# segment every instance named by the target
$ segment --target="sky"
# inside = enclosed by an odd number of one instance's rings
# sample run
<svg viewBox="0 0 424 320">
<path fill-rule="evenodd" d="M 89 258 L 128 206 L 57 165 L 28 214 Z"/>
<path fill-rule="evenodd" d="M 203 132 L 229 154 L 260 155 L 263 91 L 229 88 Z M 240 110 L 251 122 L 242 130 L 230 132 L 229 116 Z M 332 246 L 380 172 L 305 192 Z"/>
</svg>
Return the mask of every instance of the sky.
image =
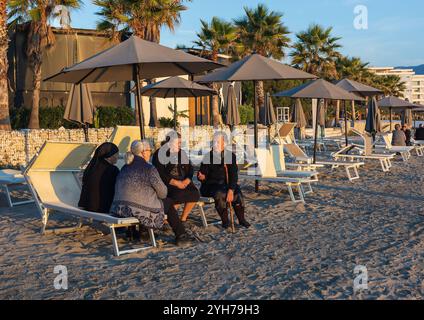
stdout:
<svg viewBox="0 0 424 320">
<path fill-rule="evenodd" d="M 196 39 L 196 34 L 200 29 L 200 18 L 209 22 L 214 15 L 230 21 L 243 15 L 243 6 L 254 7 L 259 3 L 265 3 L 270 9 L 284 13 L 283 22 L 289 29 L 291 33 L 290 37 L 293 42 L 296 38 L 295 34 L 306 29 L 311 23 L 317 23 L 327 27 L 333 27 L 333 34 L 342 38 L 339 43 L 344 47 L 340 50 L 346 55 L 361 57 L 362 61 L 369 62 L 371 66 L 412 66 L 424 64 L 424 0 L 405 0 L 401 1 L 393 0 L 194 0 L 185 4 L 190 8 L 182 14 L 182 21 L 173 34 L 164 28 L 162 32 L 161 44 L 172 47 L 180 44 L 192 47 L 192 41 Z M 99 18 L 95 13 L 98 8 L 90 1 L 85 0 L 82 8 L 72 13 L 72 28 L 94 28 Z M 354 21 L 359 19 L 354 9 L 358 6 L 365 6 L 368 14 L 368 29 L 358 29 L 354 27 Z"/>
</svg>

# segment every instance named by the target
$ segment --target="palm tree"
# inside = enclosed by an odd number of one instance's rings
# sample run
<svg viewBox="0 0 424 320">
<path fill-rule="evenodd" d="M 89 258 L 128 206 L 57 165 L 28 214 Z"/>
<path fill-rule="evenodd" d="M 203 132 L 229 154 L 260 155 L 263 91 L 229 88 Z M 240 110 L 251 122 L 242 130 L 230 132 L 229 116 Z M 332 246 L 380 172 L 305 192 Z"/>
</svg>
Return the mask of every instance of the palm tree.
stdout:
<svg viewBox="0 0 424 320">
<path fill-rule="evenodd" d="M 372 80 L 375 87 L 383 91 L 385 96 L 389 96 L 404 97 L 404 91 L 406 90 L 406 86 L 405 82 L 402 82 L 400 77 L 395 75 L 387 75 L 383 76 L 373 75 L 373 79 Z"/>
<path fill-rule="evenodd" d="M 183 5 L 184 0 L 94 0 L 94 3 L 101 8 L 96 14 L 103 18 L 97 23 L 97 29 L 109 32 L 112 40 L 118 41 L 123 35 L 130 32 L 139 37 L 146 40 L 158 43 L 160 42 L 161 30 L 164 25 L 170 30 L 174 31 L 176 25 L 180 24 L 181 16 L 181 12 L 187 10 L 187 7 Z M 157 117 L 156 102 L 156 98 L 150 99 L 150 113 L 151 115 L 149 123 L 152 126 L 158 126 L 159 124 Z M 152 79 L 148 82 L 153 82 L 156 80 Z"/>
<path fill-rule="evenodd" d="M 8 78 L 8 73 L 7 75 L 8 67 L 7 53 L 8 47 L 8 41 L 9 43 L 7 28 L 7 10 L 6 1 L 0 1 L 0 93 L 1 91 L 0 100 L 0 130 L 11 130 L 9 111 Z"/>
<path fill-rule="evenodd" d="M 342 56 L 337 50 L 342 47 L 337 42 L 342 38 L 331 36 L 332 28 L 330 27 L 326 29 L 319 25 L 315 24 L 310 26 L 307 30 L 296 34 L 297 40 L 293 47 L 293 52 L 291 52 L 292 62 L 296 67 L 322 78 L 333 79 L 337 79 L 337 74 L 336 61 Z"/>
<path fill-rule="evenodd" d="M 55 38 L 50 25 L 49 21 L 59 14 L 55 11 L 56 6 L 61 6 L 70 9 L 80 8 L 81 0 L 52 0 L 48 1 L 34 0 L 14 0 L 8 2 L 9 12 L 9 17 L 12 21 L 12 25 L 19 23 L 24 24 L 28 33 L 27 40 L 27 48 L 26 52 L 31 70 L 33 74 L 33 83 L 32 106 L 30 119 L 28 127 L 31 129 L 39 129 L 39 107 L 41 80 L 41 72 L 43 52 L 54 45 Z"/>
<path fill-rule="evenodd" d="M 365 63 L 358 57 L 352 57 L 340 56 L 336 61 L 336 68 L 338 76 L 338 79 L 348 78 L 352 80 L 360 82 L 364 82 L 366 78 L 370 77 L 370 73 L 367 68 L 370 63 Z"/>
<path fill-rule="evenodd" d="M 289 47 L 290 40 L 288 37 L 289 31 L 282 21 L 283 14 L 275 11 L 271 11 L 263 4 L 259 4 L 257 7 L 252 9 L 247 7 L 244 8 L 245 16 L 234 20 L 234 23 L 237 28 L 238 38 L 238 50 L 240 57 L 255 53 L 268 57 L 281 60 L 285 57 L 285 48 Z M 264 105 L 264 85 L 262 81 L 258 81 L 255 88 L 257 99 L 260 106 Z"/>
<path fill-rule="evenodd" d="M 229 54 L 235 41 L 237 36 L 236 29 L 232 23 L 222 20 L 217 17 L 213 17 L 210 23 L 209 23 L 201 19 L 201 31 L 197 35 L 198 39 L 193 43 L 201 48 L 210 52 L 210 57 L 213 61 L 218 62 L 218 54 Z M 219 104 L 218 97 L 212 97 L 213 101 L 212 105 L 213 121 L 213 126 L 218 126 L 222 124 L 222 119 L 219 110 Z M 217 84 L 213 83 L 213 88 L 217 91 Z"/>
</svg>

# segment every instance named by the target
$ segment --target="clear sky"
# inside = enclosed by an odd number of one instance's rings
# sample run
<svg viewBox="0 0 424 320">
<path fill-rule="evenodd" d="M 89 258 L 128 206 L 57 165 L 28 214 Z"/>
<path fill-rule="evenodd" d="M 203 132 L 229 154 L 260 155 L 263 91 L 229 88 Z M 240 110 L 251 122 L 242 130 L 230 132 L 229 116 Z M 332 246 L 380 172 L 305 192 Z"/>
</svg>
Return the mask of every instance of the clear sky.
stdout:
<svg viewBox="0 0 424 320">
<path fill-rule="evenodd" d="M 312 23 L 318 23 L 324 26 L 333 26 L 334 34 L 343 38 L 340 42 L 343 46 L 342 53 L 352 56 L 358 56 L 373 66 L 406 66 L 424 64 L 424 1 L 419 0 L 269 0 L 194 0 L 186 5 L 190 8 L 182 14 L 182 22 L 176 29 L 175 34 L 163 29 L 161 43 L 174 48 L 178 43 L 190 46 L 200 28 L 200 19 L 210 20 L 214 15 L 229 20 L 243 15 L 243 6 L 255 7 L 257 3 L 264 3 L 272 10 L 279 11 L 284 14 L 283 21 L 292 33 L 291 38 L 295 40 L 295 33 L 304 30 Z M 72 26 L 76 28 L 94 28 L 99 17 L 94 14 L 98 9 L 90 1 L 85 0 L 83 8 L 72 13 Z M 368 10 L 368 30 L 358 30 L 354 28 L 354 20 L 356 16 L 354 10 L 357 5 L 365 5 Z"/>
</svg>

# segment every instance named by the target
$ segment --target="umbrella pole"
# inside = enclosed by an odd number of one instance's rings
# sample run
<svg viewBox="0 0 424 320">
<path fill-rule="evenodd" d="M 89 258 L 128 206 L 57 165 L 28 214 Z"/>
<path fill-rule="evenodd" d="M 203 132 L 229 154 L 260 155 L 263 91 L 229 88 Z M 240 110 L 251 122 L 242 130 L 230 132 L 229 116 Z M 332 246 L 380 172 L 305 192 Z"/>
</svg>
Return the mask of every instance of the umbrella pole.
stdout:
<svg viewBox="0 0 424 320">
<path fill-rule="evenodd" d="M 80 90 L 80 103 L 81 113 L 82 125 L 84 133 L 85 138 L 85 142 L 89 142 L 88 131 L 87 124 L 85 123 L 84 116 L 83 100 L 83 96 L 82 83 L 79 84 Z"/>
<path fill-rule="evenodd" d="M 174 91 L 174 131 L 178 130 L 177 129 L 177 100 L 175 90 Z"/>
<path fill-rule="evenodd" d="M 133 79 L 135 82 L 137 95 L 139 124 L 140 124 L 140 133 L 141 139 L 145 139 L 144 124 L 144 117 L 143 112 L 142 99 L 140 89 L 140 84 L 139 65 L 137 64 L 133 64 Z"/>
<path fill-rule="evenodd" d="M 317 145 L 318 131 L 318 110 L 320 101 L 319 103 L 318 101 L 317 106 L 316 114 L 315 125 L 314 142 L 314 150 L 313 159 L 313 163 L 316 164 Z"/>
<path fill-rule="evenodd" d="M 254 145 L 255 149 L 258 148 L 258 107 L 256 101 L 257 100 L 256 93 L 256 81 L 253 81 L 253 88 L 254 94 L 253 98 L 254 114 Z M 259 182 L 257 179 L 255 182 L 255 192 L 258 192 L 259 190 Z"/>
<path fill-rule="evenodd" d="M 346 100 L 343 101 L 344 105 L 344 111 L 345 117 L 344 115 L 345 121 L 345 136 L 346 146 L 350 145 L 349 144 L 348 137 L 348 124 L 347 115 Z"/>
<path fill-rule="evenodd" d="M 392 108 L 389 108 L 390 112 L 390 131 L 392 132 L 393 131 L 392 126 Z"/>
</svg>

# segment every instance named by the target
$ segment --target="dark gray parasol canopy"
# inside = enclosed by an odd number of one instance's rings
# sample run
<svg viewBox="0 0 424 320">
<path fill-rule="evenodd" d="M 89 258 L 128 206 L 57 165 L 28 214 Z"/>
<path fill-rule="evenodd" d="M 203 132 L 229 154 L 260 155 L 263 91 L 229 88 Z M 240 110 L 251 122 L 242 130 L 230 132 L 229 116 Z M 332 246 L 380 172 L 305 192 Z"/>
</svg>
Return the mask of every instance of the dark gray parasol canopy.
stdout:
<svg viewBox="0 0 424 320">
<path fill-rule="evenodd" d="M 289 90 L 283 91 L 274 95 L 280 97 L 305 98 L 315 99 L 338 100 L 350 101 L 351 100 L 364 100 L 363 98 L 353 94 L 329 82 L 322 79 L 318 79 L 304 84 Z M 314 163 L 316 163 L 317 143 L 318 129 L 318 125 L 315 126 L 314 145 Z M 316 124 L 320 123 L 319 119 L 320 113 L 323 114 L 322 112 L 319 112 L 319 105 L 316 114 Z M 346 128 L 345 132 L 346 138 L 346 142 L 348 133 Z M 347 129 L 347 122 L 346 124 L 345 124 Z"/>
<path fill-rule="evenodd" d="M 305 115 L 301 101 L 299 98 L 295 100 L 295 103 L 293 107 L 291 119 L 292 122 L 296 123 L 296 127 L 299 128 L 305 128 L 307 125 L 307 123 Z"/>
<path fill-rule="evenodd" d="M 228 88 L 227 100 L 226 100 L 224 116 L 224 123 L 229 126 L 232 127 L 240 124 L 240 116 L 239 112 L 237 99 L 235 89 L 233 84 L 231 84 Z"/>
<path fill-rule="evenodd" d="M 353 93 L 358 94 L 363 97 L 367 97 L 384 94 L 381 90 L 367 85 L 365 85 L 356 81 L 345 78 L 335 83 L 337 84 L 335 85 L 349 92 Z"/>
<path fill-rule="evenodd" d="M 177 103 L 176 99 L 180 97 L 199 97 L 217 95 L 216 91 L 210 88 L 191 81 L 185 79 L 180 77 L 173 77 L 148 85 L 140 89 L 140 94 L 144 96 L 148 96 L 156 98 L 174 98 L 174 130 L 178 129 L 177 128 Z"/>
<path fill-rule="evenodd" d="M 400 111 L 404 112 L 407 110 L 420 108 L 417 105 L 410 102 L 409 101 L 392 96 L 390 96 L 382 99 L 378 101 L 378 104 L 380 108 L 388 108 L 390 111 L 390 130 L 393 130 L 392 124 L 393 120 L 392 119 L 392 115 L 393 111 Z M 406 121 L 407 121 L 411 120 L 411 124 L 412 126 L 412 112 L 411 112 L 406 116 Z M 404 123 L 403 121 L 404 117 L 402 119 L 402 124 Z"/>
<path fill-rule="evenodd" d="M 93 124 L 93 119 L 94 107 L 92 97 L 89 89 L 87 84 L 81 84 L 77 85 L 72 85 L 69 96 L 67 102 L 64 115 L 64 119 L 69 121 L 78 123 L 82 125 L 84 129 L 85 139 L 87 143 L 88 139 L 87 124 Z"/>
<path fill-rule="evenodd" d="M 142 79 L 150 79 L 181 75 L 192 75 L 222 67 L 222 65 L 181 51 L 162 46 L 156 43 L 143 40 L 133 35 L 127 40 L 119 44 L 101 52 L 83 61 L 65 69 L 55 75 L 48 77 L 43 81 L 50 81 L 72 83 L 89 83 L 123 81 L 134 81 L 137 89 L 138 112 L 138 116 L 140 124 L 141 137 L 144 138 L 144 122 L 142 100 L 138 90 Z"/>
<path fill-rule="evenodd" d="M 276 123 L 276 117 L 275 112 L 272 101 L 271 95 L 267 92 L 265 99 L 265 103 L 263 108 L 261 108 L 259 123 L 263 125 L 268 127 L 271 126 Z"/>
<path fill-rule="evenodd" d="M 381 132 L 381 124 L 380 113 L 378 105 L 377 100 L 374 96 L 369 100 L 368 107 L 368 115 L 367 115 L 365 131 L 371 134 L 375 134 L 376 133 Z"/>
</svg>

